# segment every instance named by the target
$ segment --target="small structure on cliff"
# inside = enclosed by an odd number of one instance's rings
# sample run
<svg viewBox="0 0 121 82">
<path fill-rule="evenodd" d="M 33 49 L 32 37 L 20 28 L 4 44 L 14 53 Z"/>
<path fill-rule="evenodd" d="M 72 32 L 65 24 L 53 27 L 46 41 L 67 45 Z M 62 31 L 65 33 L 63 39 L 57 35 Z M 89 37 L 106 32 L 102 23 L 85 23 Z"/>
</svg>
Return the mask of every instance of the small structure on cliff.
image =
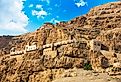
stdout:
<svg viewBox="0 0 121 82">
<path fill-rule="evenodd" d="M 16 50 L 16 48 L 14 47 L 11 48 L 10 53 L 12 55 L 18 55 L 25 54 L 27 52 L 32 51 L 37 49 L 37 45 L 36 42 L 33 42 L 32 45 L 27 45 L 25 46 L 25 50 Z"/>
<path fill-rule="evenodd" d="M 24 49 L 23 51 L 16 50 L 13 46 L 13 48 L 11 48 L 10 53 L 12 55 L 16 55 L 23 54 L 24 53 Z"/>
<path fill-rule="evenodd" d="M 37 49 L 37 43 L 35 42 L 33 42 L 32 45 L 26 45 L 25 50 L 26 51 L 32 51 Z"/>
</svg>

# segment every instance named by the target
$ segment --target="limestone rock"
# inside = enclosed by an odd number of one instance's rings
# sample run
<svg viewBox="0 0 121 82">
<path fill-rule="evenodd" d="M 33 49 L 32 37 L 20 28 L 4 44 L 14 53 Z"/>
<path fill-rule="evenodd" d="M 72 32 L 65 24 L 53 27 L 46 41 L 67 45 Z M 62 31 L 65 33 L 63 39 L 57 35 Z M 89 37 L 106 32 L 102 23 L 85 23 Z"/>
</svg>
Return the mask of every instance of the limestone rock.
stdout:
<svg viewBox="0 0 121 82">
<path fill-rule="evenodd" d="M 87 14 L 79 17 L 77 17 L 67 22 L 62 21 L 62 22 L 56 24 L 46 23 L 41 27 L 34 32 L 28 33 L 22 35 L 16 36 L 1 36 L 0 39 L 0 82 L 50 82 L 56 78 L 60 78 L 62 73 L 63 75 L 64 76 L 69 76 L 73 77 L 76 76 L 76 73 L 71 71 L 72 72 L 65 73 L 66 68 L 67 69 L 74 68 L 83 68 L 85 63 L 90 63 L 93 69 L 97 71 L 98 72 L 103 72 L 107 67 L 112 66 L 118 62 L 121 61 L 121 28 L 120 30 L 121 24 L 121 2 L 112 2 L 114 3 L 109 3 L 104 5 L 98 6 L 90 10 L 91 11 Z M 23 53 L 16 53 L 17 51 L 21 52 Z M 95 41 L 92 44 L 91 41 Z M 12 54 L 11 53 L 11 52 L 16 52 Z"/>
</svg>

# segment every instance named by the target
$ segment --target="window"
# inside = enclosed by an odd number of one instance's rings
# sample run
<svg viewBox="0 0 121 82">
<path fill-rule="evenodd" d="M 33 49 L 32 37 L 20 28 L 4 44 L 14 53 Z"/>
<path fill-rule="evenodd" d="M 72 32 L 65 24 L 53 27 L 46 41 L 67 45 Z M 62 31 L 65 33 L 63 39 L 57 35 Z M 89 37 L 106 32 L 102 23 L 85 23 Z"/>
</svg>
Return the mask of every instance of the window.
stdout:
<svg viewBox="0 0 121 82">
<path fill-rule="evenodd" d="M 100 46 L 100 43 L 97 43 L 98 46 Z"/>
<path fill-rule="evenodd" d="M 87 44 L 85 43 L 81 43 L 80 46 L 81 49 L 85 49 Z"/>
<path fill-rule="evenodd" d="M 94 45 L 96 45 L 96 42 L 94 42 Z"/>
<path fill-rule="evenodd" d="M 28 49 L 28 47 L 25 48 Z"/>
</svg>

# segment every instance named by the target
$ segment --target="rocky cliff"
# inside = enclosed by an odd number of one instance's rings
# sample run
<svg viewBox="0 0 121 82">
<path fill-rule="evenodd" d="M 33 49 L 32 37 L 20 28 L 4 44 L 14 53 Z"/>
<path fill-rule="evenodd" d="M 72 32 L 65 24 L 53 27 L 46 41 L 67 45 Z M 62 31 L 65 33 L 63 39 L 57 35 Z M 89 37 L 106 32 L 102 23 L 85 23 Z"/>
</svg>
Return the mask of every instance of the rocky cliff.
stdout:
<svg viewBox="0 0 121 82">
<path fill-rule="evenodd" d="M 58 78 L 62 77 L 64 72 L 68 69 L 77 68 L 85 68 L 85 65 L 91 65 L 93 70 L 97 71 L 98 72 L 106 72 L 106 70 L 110 67 L 115 68 L 114 63 L 119 63 L 121 59 L 120 57 L 121 55 L 121 47 L 120 49 L 121 43 L 121 27 L 120 29 L 121 23 L 121 2 L 116 2 L 112 3 L 109 3 L 104 5 L 98 6 L 90 10 L 88 14 L 78 17 L 67 22 L 61 22 L 54 25 L 50 23 L 46 23 L 41 27 L 34 32 L 25 34 L 8 39 L 4 40 L 0 40 L 0 47 L 1 51 L 0 58 L 0 81 L 3 82 L 50 82 L 56 78 Z M 72 74 L 66 76 L 76 76 L 76 74 L 72 73 Z M 116 68 L 120 68 L 119 64 Z"/>
</svg>

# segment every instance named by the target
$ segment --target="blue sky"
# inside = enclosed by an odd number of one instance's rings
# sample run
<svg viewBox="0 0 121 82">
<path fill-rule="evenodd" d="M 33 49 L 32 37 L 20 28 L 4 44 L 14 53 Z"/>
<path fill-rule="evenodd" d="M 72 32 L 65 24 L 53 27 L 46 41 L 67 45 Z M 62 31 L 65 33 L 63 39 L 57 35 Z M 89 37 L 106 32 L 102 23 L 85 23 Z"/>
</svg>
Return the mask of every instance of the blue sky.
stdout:
<svg viewBox="0 0 121 82">
<path fill-rule="evenodd" d="M 62 21 L 67 21 L 74 18 L 78 16 L 80 16 L 87 13 L 90 9 L 98 5 L 104 4 L 109 2 L 113 2 L 117 0 L 0 0 L 0 11 L 1 9 L 0 16 L 0 35 L 15 35 L 24 33 L 29 32 L 35 31 L 38 28 L 44 23 L 47 22 L 56 23 Z"/>
</svg>

